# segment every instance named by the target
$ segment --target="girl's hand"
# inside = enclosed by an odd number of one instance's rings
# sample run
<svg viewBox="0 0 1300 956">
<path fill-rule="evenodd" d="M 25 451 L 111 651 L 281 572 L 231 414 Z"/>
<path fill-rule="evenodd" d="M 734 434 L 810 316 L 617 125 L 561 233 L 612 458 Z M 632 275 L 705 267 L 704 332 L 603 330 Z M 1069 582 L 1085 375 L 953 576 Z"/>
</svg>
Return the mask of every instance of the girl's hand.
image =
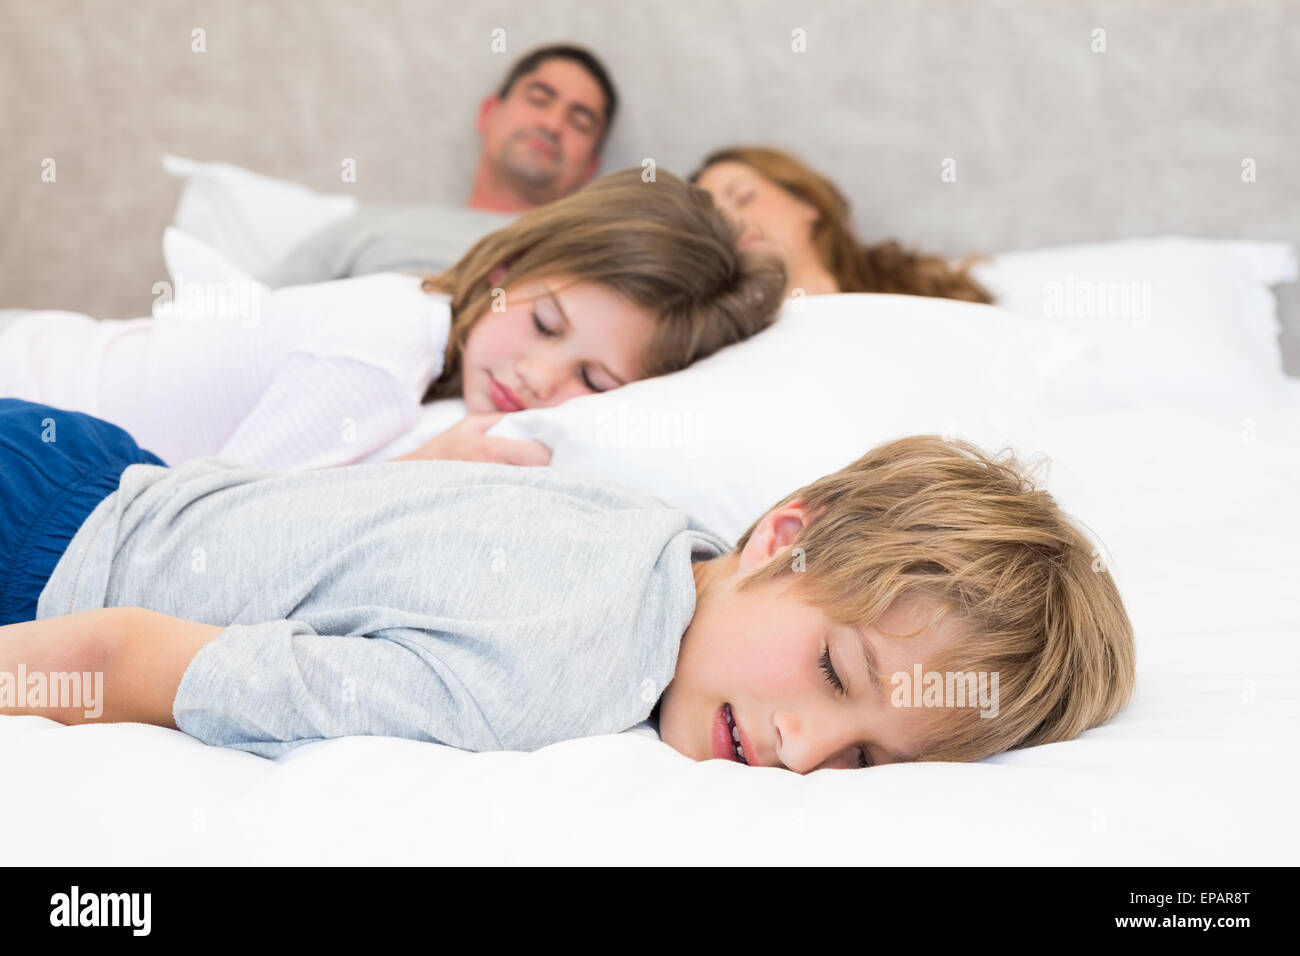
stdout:
<svg viewBox="0 0 1300 956">
<path fill-rule="evenodd" d="M 498 422 L 506 412 L 468 415 L 455 425 L 432 438 L 422 446 L 407 454 L 393 459 L 393 461 L 438 459 L 443 460 L 482 461 L 518 465 L 544 466 L 550 464 L 551 452 L 543 443 L 535 441 L 523 441 L 488 436 L 484 433 Z"/>
</svg>

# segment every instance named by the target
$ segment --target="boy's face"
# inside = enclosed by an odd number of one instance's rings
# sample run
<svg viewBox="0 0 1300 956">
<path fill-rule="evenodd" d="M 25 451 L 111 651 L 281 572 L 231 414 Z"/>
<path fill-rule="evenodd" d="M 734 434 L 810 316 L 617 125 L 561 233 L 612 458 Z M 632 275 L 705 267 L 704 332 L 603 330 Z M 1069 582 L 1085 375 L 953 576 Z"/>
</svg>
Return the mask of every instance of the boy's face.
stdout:
<svg viewBox="0 0 1300 956">
<path fill-rule="evenodd" d="M 892 706 L 890 675 L 902 671 L 908 673 L 957 640 L 956 628 L 946 618 L 909 639 L 888 634 L 912 634 L 925 624 L 935 605 L 923 600 L 897 601 L 877 622 L 861 631 L 832 622 L 823 612 L 799 599 L 793 585 L 799 573 L 740 592 L 735 588 L 740 578 L 796 539 L 808 517 L 797 501 L 768 513 L 740 553 L 696 564 L 697 609 L 683 640 L 674 677 L 661 697 L 659 723 L 662 740 L 693 760 L 731 759 L 730 732 L 722 721 L 723 706 L 728 704 L 740 732 L 745 761 L 753 766 L 779 767 L 802 773 L 825 768 L 856 768 L 912 759 L 919 745 L 919 708 Z M 866 641 L 875 660 L 879 695 L 871 684 L 862 641 Z M 829 681 L 822 652 L 828 648 L 832 670 L 847 690 L 844 695 Z"/>
</svg>

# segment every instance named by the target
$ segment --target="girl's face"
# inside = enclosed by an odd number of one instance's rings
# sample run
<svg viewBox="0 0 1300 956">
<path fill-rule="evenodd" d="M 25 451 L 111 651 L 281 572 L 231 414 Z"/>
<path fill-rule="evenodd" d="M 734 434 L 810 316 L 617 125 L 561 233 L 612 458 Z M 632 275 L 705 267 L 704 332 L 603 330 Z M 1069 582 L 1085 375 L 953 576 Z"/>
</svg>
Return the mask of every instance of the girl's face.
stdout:
<svg viewBox="0 0 1300 956">
<path fill-rule="evenodd" d="M 462 359 L 463 393 L 469 414 L 516 411 L 557 405 L 576 397 L 606 391 L 642 377 L 642 365 L 651 341 L 657 316 L 598 283 L 559 277 L 524 282 L 505 290 L 504 295 L 490 300 L 487 310 L 470 330 Z"/>
<path fill-rule="evenodd" d="M 696 185 L 708 191 L 724 214 L 743 228 L 740 243 L 742 249 L 759 242 L 771 244 L 789 267 L 793 263 L 800 263 L 816 255 L 811 236 L 812 225 L 819 216 L 815 206 L 799 198 L 765 177 L 747 164 L 735 161 L 722 161 L 710 165 L 698 178 Z"/>
</svg>

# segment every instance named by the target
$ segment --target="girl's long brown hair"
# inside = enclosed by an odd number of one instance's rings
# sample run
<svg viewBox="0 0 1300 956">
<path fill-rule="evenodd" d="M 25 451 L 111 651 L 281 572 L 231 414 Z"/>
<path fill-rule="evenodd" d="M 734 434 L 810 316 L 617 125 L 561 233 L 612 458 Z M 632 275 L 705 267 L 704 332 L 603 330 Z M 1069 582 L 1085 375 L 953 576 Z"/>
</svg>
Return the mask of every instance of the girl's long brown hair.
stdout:
<svg viewBox="0 0 1300 956">
<path fill-rule="evenodd" d="M 787 276 L 780 260 L 739 250 L 739 230 L 728 222 L 707 192 L 660 168 L 648 180 L 641 168 L 629 168 L 597 179 L 574 194 L 526 214 L 508 226 L 481 238 L 450 270 L 424 279 L 423 290 L 450 293 L 452 322 L 443 374 L 430 385 L 423 401 L 460 395 L 462 387 L 461 357 L 471 329 L 493 302 L 493 290 L 534 279 L 560 276 L 599 283 L 657 316 L 655 331 L 640 370 L 642 378 L 674 372 L 770 326 L 782 304 Z M 505 274 L 492 276 L 503 265 Z"/>
<path fill-rule="evenodd" d="M 909 294 L 991 303 L 992 295 L 967 274 L 973 259 L 953 268 L 944 257 L 909 250 L 893 239 L 867 246 L 859 242 L 853 231 L 849 202 L 835 184 L 789 154 L 762 146 L 735 146 L 710 153 L 689 180 L 694 184 L 708 167 L 723 161 L 741 162 L 817 209 L 819 216 L 813 228 L 813 242 L 822 263 L 837 281 L 841 292 L 864 292 Z"/>
</svg>

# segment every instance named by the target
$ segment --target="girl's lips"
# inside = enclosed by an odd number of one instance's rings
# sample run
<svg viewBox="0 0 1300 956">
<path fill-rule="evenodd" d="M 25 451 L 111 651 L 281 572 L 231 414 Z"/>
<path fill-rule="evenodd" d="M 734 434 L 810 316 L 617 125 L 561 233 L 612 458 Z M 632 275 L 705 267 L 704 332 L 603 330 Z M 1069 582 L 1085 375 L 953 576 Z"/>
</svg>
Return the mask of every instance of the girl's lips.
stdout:
<svg viewBox="0 0 1300 956">
<path fill-rule="evenodd" d="M 499 383 L 488 372 L 490 397 L 500 412 L 512 412 L 524 410 L 525 406 L 513 392 Z"/>
</svg>

